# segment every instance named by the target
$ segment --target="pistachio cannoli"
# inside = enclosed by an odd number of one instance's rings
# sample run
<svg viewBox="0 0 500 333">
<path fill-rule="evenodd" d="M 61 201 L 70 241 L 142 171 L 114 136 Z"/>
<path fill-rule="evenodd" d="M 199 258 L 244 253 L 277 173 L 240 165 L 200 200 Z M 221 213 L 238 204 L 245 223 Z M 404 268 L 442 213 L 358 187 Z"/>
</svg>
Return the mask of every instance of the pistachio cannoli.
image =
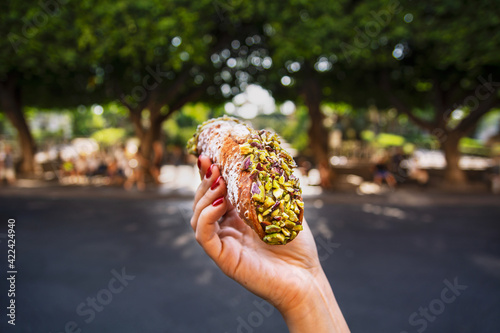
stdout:
<svg viewBox="0 0 500 333">
<path fill-rule="evenodd" d="M 230 203 L 236 208 L 239 215 L 259 236 L 263 241 L 269 244 L 285 244 L 293 240 L 302 229 L 302 225 L 304 204 L 302 199 L 299 181 L 292 173 L 296 165 L 293 159 L 287 151 L 280 146 L 280 140 L 276 134 L 265 130 L 257 131 L 246 125 L 235 118 L 225 116 L 209 120 L 198 127 L 196 132 L 187 144 L 188 152 L 198 156 L 204 154 L 219 166 L 222 177 L 227 185 L 227 196 Z"/>
</svg>

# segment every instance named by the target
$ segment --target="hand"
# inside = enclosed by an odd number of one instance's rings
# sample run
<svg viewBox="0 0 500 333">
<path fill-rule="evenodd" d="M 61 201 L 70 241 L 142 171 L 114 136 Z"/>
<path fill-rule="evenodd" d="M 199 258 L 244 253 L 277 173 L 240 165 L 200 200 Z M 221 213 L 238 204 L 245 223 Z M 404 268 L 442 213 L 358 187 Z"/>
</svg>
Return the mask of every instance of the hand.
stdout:
<svg viewBox="0 0 500 333">
<path fill-rule="evenodd" d="M 200 156 L 199 160 L 200 174 L 202 181 L 196 193 L 193 207 L 194 213 L 191 223 L 196 235 L 196 239 L 224 273 L 241 284 L 255 294 L 267 300 L 280 311 L 288 322 L 304 317 L 304 305 L 317 306 L 316 301 L 330 301 L 333 294 L 319 262 L 315 243 L 306 221 L 302 221 L 304 228 L 294 240 L 286 245 L 269 245 L 263 242 L 258 236 L 239 216 L 236 210 L 226 198 L 226 185 L 220 175 L 219 169 L 205 156 Z"/>
</svg>

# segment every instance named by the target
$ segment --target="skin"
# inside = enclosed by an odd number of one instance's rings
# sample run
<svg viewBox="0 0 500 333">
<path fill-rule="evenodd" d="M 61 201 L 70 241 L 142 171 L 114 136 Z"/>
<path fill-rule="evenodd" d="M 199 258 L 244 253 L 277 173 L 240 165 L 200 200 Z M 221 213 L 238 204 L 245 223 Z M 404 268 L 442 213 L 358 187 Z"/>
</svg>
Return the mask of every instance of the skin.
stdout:
<svg viewBox="0 0 500 333">
<path fill-rule="evenodd" d="M 208 157 L 200 156 L 199 160 L 200 174 L 202 181 L 196 193 L 193 208 L 194 213 L 191 222 L 197 241 L 223 272 L 253 293 L 268 301 L 279 310 L 292 333 L 306 332 L 329 333 L 341 333 L 350 332 L 336 301 L 330 285 L 320 264 L 314 239 L 306 221 L 303 222 L 304 229 L 295 240 L 286 245 L 269 245 L 263 242 L 251 228 L 242 221 L 234 207 L 225 198 L 227 189 L 217 166 L 212 164 Z M 210 177 L 206 177 L 208 168 L 212 169 Z"/>
</svg>

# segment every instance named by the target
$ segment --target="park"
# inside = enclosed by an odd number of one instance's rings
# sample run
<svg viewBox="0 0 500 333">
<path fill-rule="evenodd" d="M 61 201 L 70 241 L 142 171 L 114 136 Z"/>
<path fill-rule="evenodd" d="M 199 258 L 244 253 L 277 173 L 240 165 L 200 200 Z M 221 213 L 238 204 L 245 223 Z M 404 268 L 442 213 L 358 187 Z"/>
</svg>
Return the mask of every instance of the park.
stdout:
<svg viewBox="0 0 500 333">
<path fill-rule="evenodd" d="M 318 258 L 351 332 L 498 332 L 500 328 L 500 225 L 500 37 L 496 1 L 426 3 L 400 0 L 336 1 L 289 1 L 205 0 L 83 1 L 49 0 L 4 3 L 0 12 L 0 136 L 0 280 L 2 332 L 280 332 L 293 331 L 286 316 L 264 299 L 249 291 L 224 274 L 199 245 L 191 227 L 195 196 L 205 181 L 199 163 L 186 147 L 200 125 L 214 118 L 230 116 L 254 128 L 277 133 L 282 146 L 298 166 L 291 172 L 301 187 L 305 217 L 314 238 Z"/>
</svg>

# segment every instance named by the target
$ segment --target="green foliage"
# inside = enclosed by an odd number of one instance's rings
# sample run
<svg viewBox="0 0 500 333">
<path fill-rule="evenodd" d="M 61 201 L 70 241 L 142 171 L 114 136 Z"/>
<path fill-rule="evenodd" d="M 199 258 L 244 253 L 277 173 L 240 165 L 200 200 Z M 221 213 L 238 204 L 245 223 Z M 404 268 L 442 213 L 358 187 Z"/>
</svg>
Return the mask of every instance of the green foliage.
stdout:
<svg viewBox="0 0 500 333">
<path fill-rule="evenodd" d="M 403 146 L 406 142 L 405 138 L 401 136 L 389 133 L 381 133 L 377 135 L 372 131 L 368 130 L 361 131 L 361 136 L 362 140 L 369 142 L 377 146 L 386 148 L 387 147 L 399 147 Z"/>
<path fill-rule="evenodd" d="M 309 141 L 307 131 L 309 124 L 309 119 L 307 109 L 300 105 L 293 114 L 287 116 L 277 111 L 271 114 L 261 114 L 251 120 L 252 126 L 257 129 L 269 129 L 275 132 L 287 142 L 295 149 L 300 152 L 304 152 L 307 147 Z"/>
<path fill-rule="evenodd" d="M 443 118 L 450 122 L 449 129 L 455 128 L 461 122 L 450 117 L 445 111 L 451 111 L 460 106 L 469 95 L 474 96 L 474 90 L 480 83 L 478 77 L 492 75 L 498 77 L 500 66 L 498 55 L 500 42 L 499 20 L 496 10 L 498 4 L 493 1 L 483 0 L 471 2 L 458 2 L 449 0 L 435 4 L 419 1 L 408 1 L 380 0 L 379 1 L 361 2 L 356 8 L 351 19 L 358 23 L 361 33 L 352 31 L 351 39 L 354 45 L 358 37 L 367 37 L 371 43 L 365 47 L 358 47 L 355 52 L 350 53 L 350 71 L 357 72 L 352 66 L 364 69 L 364 76 L 374 77 L 373 85 L 379 85 L 382 75 L 387 75 L 394 94 L 411 108 L 420 108 L 423 112 L 419 117 L 437 123 Z M 372 87 L 367 90 L 370 94 L 362 99 L 373 98 L 382 106 L 387 105 L 386 92 Z M 399 2 L 398 12 L 388 16 L 390 5 Z M 377 32 L 370 38 L 370 26 Z M 436 96 L 441 96 L 440 103 Z"/>
<path fill-rule="evenodd" d="M 89 70 L 91 66 L 87 55 L 79 50 L 77 43 L 79 35 L 74 18 L 80 14 L 75 6 L 76 2 L 60 1 L 29 1 L 5 2 L 0 3 L 0 31 L 4 37 L 0 41 L 0 81 L 9 80 L 21 90 L 23 99 L 21 104 L 44 108 L 56 108 L 73 107 L 79 104 L 87 104 L 104 102 L 102 95 L 96 93 L 90 94 L 87 84 L 90 74 Z"/>
<path fill-rule="evenodd" d="M 403 152 L 404 154 L 409 155 L 413 154 L 416 148 L 416 145 L 412 143 L 406 143 L 402 146 Z"/>
<path fill-rule="evenodd" d="M 267 5 L 265 14 L 270 28 L 267 33 L 271 37 L 269 41 L 274 50 L 273 59 L 279 65 L 283 65 L 290 60 L 299 60 L 313 65 L 319 57 L 324 56 L 328 57 L 333 54 L 345 35 L 345 31 L 351 23 L 348 17 L 343 15 L 348 1 L 344 0 L 338 1 L 323 1 L 316 0 L 312 1 L 274 2 Z"/>
<path fill-rule="evenodd" d="M 327 102 L 322 104 L 322 109 L 323 113 L 328 116 L 328 115 L 347 116 L 354 112 L 352 105 L 345 103 L 341 102 L 337 103 Z"/>
<path fill-rule="evenodd" d="M 361 132 L 361 136 L 362 140 L 369 142 L 373 142 L 374 141 L 376 136 L 374 132 L 370 130 L 365 130 Z"/>
<path fill-rule="evenodd" d="M 32 130 L 32 134 L 34 139 L 38 142 L 61 142 L 65 139 L 64 132 L 62 129 L 60 129 L 56 131 L 36 130 Z"/>
<path fill-rule="evenodd" d="M 98 142 L 101 147 L 109 147 L 121 143 L 123 143 L 126 136 L 126 131 L 122 128 L 104 128 L 106 129 L 99 130 L 93 133 L 91 136 L 96 142 Z"/>
<path fill-rule="evenodd" d="M 93 66 L 94 77 L 91 83 L 95 89 L 104 88 L 111 97 L 129 103 L 134 106 L 145 99 L 145 95 L 160 86 L 167 87 L 184 72 L 189 73 L 188 78 L 172 89 L 187 91 L 208 79 L 202 68 L 210 62 L 210 50 L 217 41 L 218 20 L 212 0 L 189 1 L 185 0 L 152 0 L 144 1 L 122 0 L 109 2 L 94 0 L 87 0 L 79 3 L 78 14 L 75 23 L 80 33 L 78 40 L 78 49 L 89 55 L 89 63 Z"/>
<path fill-rule="evenodd" d="M 172 0 L 162 1 L 157 0 L 141 1 L 122 0 L 111 2 L 105 2 L 93 0 L 88 0 L 81 2 L 76 23 L 80 29 L 81 33 L 78 43 L 80 49 L 92 49 L 91 56 L 94 61 L 103 65 L 110 62 L 114 62 L 132 65 L 131 72 L 141 69 L 146 64 L 157 64 L 175 69 L 179 69 L 184 61 L 190 60 L 197 64 L 207 60 L 199 56 L 203 55 L 211 39 L 205 36 L 213 26 L 214 22 L 206 18 L 213 12 L 211 2 L 206 0 L 193 2 Z M 179 38 L 174 42 L 175 36 Z"/>
<path fill-rule="evenodd" d="M 127 133 L 131 134 L 131 125 L 127 118 L 127 110 L 121 105 L 115 102 L 102 106 L 102 114 L 96 114 L 95 109 L 99 105 L 93 105 L 88 107 L 81 105 L 71 111 L 73 133 L 74 137 L 86 137 L 90 136 L 95 132 L 105 128 L 114 127 L 119 127 L 124 128 Z"/>
<path fill-rule="evenodd" d="M 304 152 L 309 144 L 309 137 L 307 133 L 309 126 L 309 118 L 307 109 L 303 106 L 299 106 L 293 115 L 289 117 L 289 121 L 283 122 L 281 128 L 279 128 L 278 133 L 283 136 L 284 139 L 291 144 L 293 148 L 300 152 Z"/>
<path fill-rule="evenodd" d="M 73 66 L 77 65 L 78 55 L 75 40 L 75 30 L 68 13 L 72 4 L 61 5 L 56 2 L 52 3 L 56 6 L 47 9 L 42 2 L 31 0 L 26 1 L 2 2 L 0 6 L 0 30 L 4 37 L 0 41 L 0 74 L 5 74 L 13 70 L 17 71 L 26 75 L 40 78 L 41 75 L 55 71 L 61 71 L 68 66 Z"/>
<path fill-rule="evenodd" d="M 383 147 L 388 147 L 395 146 L 399 147 L 404 145 L 405 141 L 404 137 L 388 133 L 381 133 L 375 138 L 376 143 Z"/>
<path fill-rule="evenodd" d="M 479 122 L 477 126 L 477 133 L 481 132 L 486 131 L 492 134 L 494 134 L 490 131 L 494 128 L 496 128 L 498 133 L 499 130 L 500 132 L 500 109 L 495 109 L 485 114 Z M 485 138 L 488 139 L 490 138 Z"/>
<path fill-rule="evenodd" d="M 198 125 L 208 120 L 212 111 L 208 106 L 202 103 L 198 103 L 194 104 L 189 104 L 183 107 L 182 111 L 176 118 L 181 126 L 186 124 L 187 121 L 191 126 Z"/>
<path fill-rule="evenodd" d="M 449 0 L 435 4 L 419 1 L 374 0 L 357 2 L 348 1 L 328 2 L 308 1 L 276 2 L 268 6 L 265 16 L 269 29 L 265 29 L 267 42 L 273 61 L 273 67 L 267 75 L 266 85 L 278 100 L 287 99 L 299 100 L 309 78 L 314 77 L 321 82 L 322 101 L 344 102 L 364 109 L 371 104 L 383 109 L 394 105 L 388 99 L 386 87 L 382 87 L 382 79 L 386 78 L 390 85 L 389 90 L 420 118 L 440 126 L 442 117 L 452 130 L 462 121 L 448 117 L 449 113 L 461 105 L 468 96 L 474 96 L 479 76 L 498 78 L 500 74 L 499 52 L 500 39 L 499 20 L 496 10 L 498 6 L 494 1 L 458 2 Z M 291 77 L 291 84 L 284 88 L 280 81 L 284 75 Z M 442 97 L 441 105 L 437 100 L 440 93 Z"/>
<path fill-rule="evenodd" d="M 0 30 L 4 37 L 0 42 L 0 80 L 15 72 L 23 91 L 23 104 L 61 110 L 70 107 L 75 136 L 114 135 L 111 128 L 125 128 L 124 136 L 131 133 L 126 110 L 118 100 L 124 95 L 132 95 L 136 87 L 147 90 L 144 79 L 159 67 L 160 71 L 147 85 L 157 83 L 168 86 L 184 74 L 188 77 L 178 89 L 186 93 L 203 83 L 210 85 L 211 96 L 203 96 L 204 102 L 187 106 L 163 125 L 170 144 L 183 146 L 198 124 L 209 118 L 223 113 L 218 93 L 222 85 L 228 84 L 238 92 L 253 80 L 269 88 L 278 101 L 289 99 L 300 102 L 308 79 L 315 78 L 321 82 L 320 96 L 324 103 L 323 110 L 328 119 L 339 120 L 334 124 L 346 132 L 360 133 L 363 139 L 385 145 L 404 145 L 399 137 L 375 133 L 390 132 L 389 125 L 397 123 L 406 141 L 437 148 L 436 140 L 415 134 L 407 116 L 383 116 L 378 124 L 372 124 L 364 114 L 371 104 L 383 109 L 390 106 L 380 85 L 382 75 L 387 74 L 394 93 L 408 105 L 420 119 L 430 121 L 436 118 L 435 98 L 440 89 L 452 100 L 458 103 L 476 88 L 478 75 L 492 74 L 498 82 L 500 33 L 497 3 L 485 0 L 469 2 L 446 1 L 432 4 L 420 1 L 375 0 L 369 1 L 257 1 L 119 0 L 111 2 L 92 0 L 51 2 L 55 7 L 47 8 L 43 2 L 29 0 L 0 2 Z M 306 108 L 299 106 L 295 114 L 287 117 L 278 113 L 256 119 L 254 123 L 273 128 L 298 151 L 306 150 L 309 119 Z M 212 53 L 221 54 L 223 49 L 238 61 L 234 69 L 227 64 L 228 56 L 212 61 Z M 467 139 L 461 149 L 483 149 Z M 95 114 L 90 106 L 98 103 L 105 108 L 102 114 Z M 255 64 L 272 57 L 269 69 Z M 284 75 L 291 77 L 291 84 L 286 87 L 280 82 Z M 462 119 L 450 119 L 449 129 L 455 128 Z M 240 41 L 238 48 L 229 44 L 234 40 Z M 400 45 L 401 57 L 393 53 Z M 46 134 L 36 133 L 38 139 Z M 232 90 L 226 98 L 235 94 Z"/>
<path fill-rule="evenodd" d="M 187 104 L 181 111 L 177 113 L 163 124 L 163 130 L 166 135 L 168 144 L 183 147 L 185 147 L 186 143 L 194 134 L 198 125 L 209 119 L 213 116 L 213 111 L 205 105 L 201 103 L 194 104 Z"/>
<path fill-rule="evenodd" d="M 460 140 L 459 147 L 460 152 L 467 154 L 477 155 L 484 156 L 490 156 L 490 149 L 483 144 L 483 143 L 478 140 L 471 138 L 465 137 Z"/>
</svg>

